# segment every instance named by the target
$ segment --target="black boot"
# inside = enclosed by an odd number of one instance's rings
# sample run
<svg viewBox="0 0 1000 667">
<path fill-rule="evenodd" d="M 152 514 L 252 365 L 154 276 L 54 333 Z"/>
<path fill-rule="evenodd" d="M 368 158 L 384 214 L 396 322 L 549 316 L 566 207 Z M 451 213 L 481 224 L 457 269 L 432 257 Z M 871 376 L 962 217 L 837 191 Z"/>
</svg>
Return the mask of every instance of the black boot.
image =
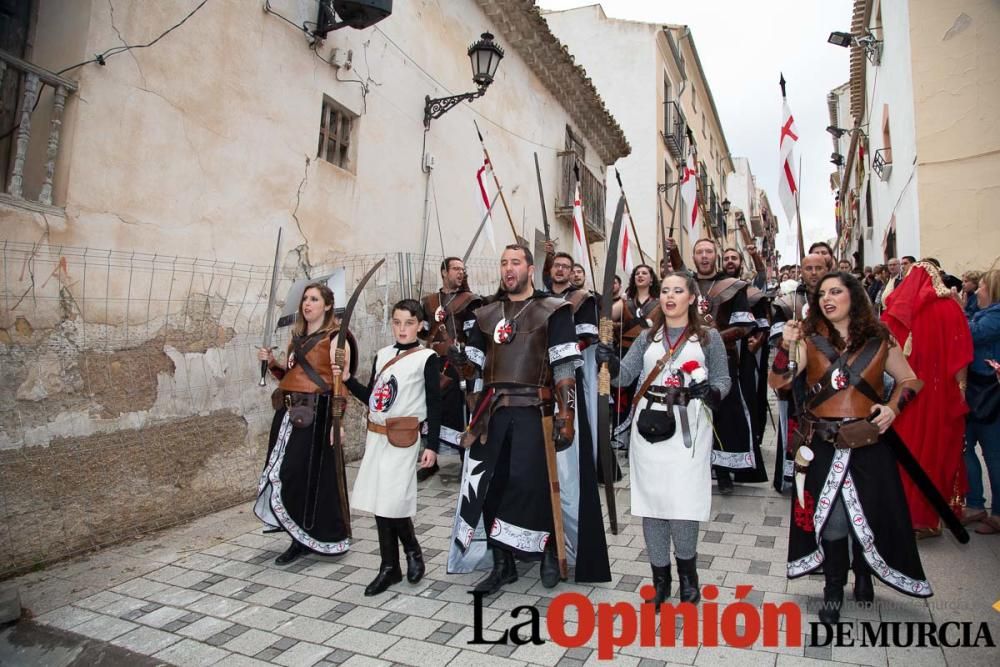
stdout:
<svg viewBox="0 0 1000 667">
<path fill-rule="evenodd" d="M 377 595 L 388 589 L 390 585 L 402 582 L 402 574 L 399 562 L 399 553 L 393 519 L 376 516 L 376 523 L 380 547 L 381 563 L 379 571 L 374 580 L 365 588 L 364 595 L 369 596 Z"/>
<path fill-rule="evenodd" d="M 439 467 L 437 463 L 427 468 L 421 468 L 417 471 L 416 476 L 418 482 L 424 482 L 439 471 Z"/>
<path fill-rule="evenodd" d="M 293 539 L 288 549 L 277 557 L 274 562 L 278 565 L 285 565 L 289 564 L 305 554 L 309 553 L 310 549 Z"/>
<path fill-rule="evenodd" d="M 672 581 L 671 572 L 671 565 L 663 566 L 651 565 L 653 584 L 655 591 L 654 599 L 645 601 L 653 604 L 658 613 L 660 606 L 670 597 Z"/>
<path fill-rule="evenodd" d="M 819 621 L 828 624 L 838 623 L 844 597 L 843 588 L 847 581 L 847 573 L 849 565 L 848 545 L 846 537 L 838 540 L 822 540 L 825 557 L 823 564 L 825 583 L 823 591 L 823 603 L 818 613 Z"/>
<path fill-rule="evenodd" d="M 852 567 L 854 574 L 854 600 L 858 603 L 865 603 L 869 604 L 874 602 L 874 592 L 872 576 L 872 572 L 863 554 L 860 543 L 855 539 L 852 542 L 853 559 L 852 557 Z"/>
<path fill-rule="evenodd" d="M 734 490 L 734 486 L 731 474 L 729 470 L 721 467 L 716 466 L 716 477 L 719 493 L 721 495 L 727 496 L 732 494 Z"/>
<path fill-rule="evenodd" d="M 478 583 L 475 588 L 475 592 L 483 592 L 487 595 L 492 595 L 499 591 L 504 584 L 516 582 L 518 578 L 514 556 L 511 551 L 492 545 L 491 549 L 493 558 L 493 568 L 488 576 Z"/>
<path fill-rule="evenodd" d="M 675 558 L 676 562 L 679 579 L 679 595 L 681 602 L 699 603 L 701 597 L 695 557 L 689 559 Z"/>
<path fill-rule="evenodd" d="M 551 540 L 550 541 L 543 552 L 539 573 L 541 581 L 544 587 L 549 588 L 555 587 L 561 579 L 561 575 L 557 552 L 555 547 Z"/>
<path fill-rule="evenodd" d="M 407 564 L 407 581 L 414 584 L 419 582 L 425 573 L 425 566 L 421 549 L 416 536 L 413 523 L 410 518 L 394 519 L 397 533 L 405 555 Z"/>
</svg>

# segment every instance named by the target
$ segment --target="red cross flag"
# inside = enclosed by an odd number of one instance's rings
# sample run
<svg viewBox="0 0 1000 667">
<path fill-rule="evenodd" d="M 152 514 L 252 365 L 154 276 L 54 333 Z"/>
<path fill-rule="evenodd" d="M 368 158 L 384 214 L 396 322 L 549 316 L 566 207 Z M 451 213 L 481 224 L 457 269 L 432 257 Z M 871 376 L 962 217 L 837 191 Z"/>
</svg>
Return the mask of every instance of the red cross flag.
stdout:
<svg viewBox="0 0 1000 667">
<path fill-rule="evenodd" d="M 680 175 L 680 192 L 684 207 L 683 227 L 687 233 L 692 234 L 697 238 L 696 229 L 700 221 L 699 216 L 699 209 L 697 201 L 697 174 L 694 168 L 694 158 L 693 153 L 690 149 Z"/>
<path fill-rule="evenodd" d="M 477 186 L 477 199 L 481 206 L 481 215 L 485 215 L 490 208 L 491 202 L 490 193 L 488 189 L 487 177 L 492 171 L 489 161 L 484 159 L 483 165 L 479 167 L 476 174 Z M 496 248 L 493 230 L 492 216 L 491 213 L 484 226 L 484 236 L 491 249 L 495 252 Z"/>
<path fill-rule="evenodd" d="M 572 215 L 573 219 L 573 257 L 575 262 L 587 267 L 589 264 L 587 252 L 587 241 L 585 236 L 583 212 L 580 190 L 580 181 L 576 180 L 573 209 Z"/>
<path fill-rule="evenodd" d="M 798 132 L 785 95 L 785 81 L 782 76 L 780 83 L 782 89 L 783 111 L 779 142 L 780 162 L 779 187 L 779 197 L 790 225 L 794 225 L 796 221 L 796 203 L 799 192 L 799 187 L 795 170 L 794 149 L 798 139 Z"/>
<path fill-rule="evenodd" d="M 631 276 L 634 266 L 631 251 L 632 242 L 629 227 L 623 223 L 620 237 L 619 248 L 618 268 L 620 268 L 625 276 Z"/>
</svg>

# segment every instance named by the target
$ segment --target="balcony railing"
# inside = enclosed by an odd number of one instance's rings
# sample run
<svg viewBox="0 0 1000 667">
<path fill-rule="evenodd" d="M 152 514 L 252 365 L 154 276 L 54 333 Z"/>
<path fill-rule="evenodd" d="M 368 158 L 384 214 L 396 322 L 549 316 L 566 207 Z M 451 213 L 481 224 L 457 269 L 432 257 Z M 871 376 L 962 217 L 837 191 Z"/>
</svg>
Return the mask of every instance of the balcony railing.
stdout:
<svg viewBox="0 0 1000 667">
<path fill-rule="evenodd" d="M 0 201 L 34 204 L 51 207 L 55 167 L 58 156 L 62 119 L 66 98 L 77 90 L 76 83 L 0 50 L 0 87 L 7 76 L 16 76 L 19 80 L 17 89 L 22 91 L 19 106 L 15 115 L 17 121 L 13 131 L 14 146 L 13 157 L 9 166 L 5 167 L 6 193 L 0 193 Z M 47 142 L 45 147 L 42 177 L 36 200 L 25 199 L 25 169 L 32 137 L 32 114 L 35 110 L 43 85 L 51 87 L 53 91 Z"/>
<path fill-rule="evenodd" d="M 873 171 L 877 174 L 882 181 L 887 181 L 891 175 L 892 165 L 892 159 L 891 148 L 884 148 L 876 151 L 873 158 L 872 167 Z"/>
<path fill-rule="evenodd" d="M 561 177 L 556 210 L 556 214 L 566 220 L 571 221 L 574 202 L 576 179 L 574 172 L 574 165 L 579 165 L 581 201 L 583 210 L 585 230 L 590 241 L 604 241 L 606 233 L 604 227 L 606 190 L 603 178 L 593 173 L 582 161 L 578 161 L 576 151 L 563 151 L 558 154 L 561 165 Z"/>
<path fill-rule="evenodd" d="M 698 200 L 703 207 L 707 208 L 708 204 L 708 183 L 707 168 L 704 162 L 701 162 L 699 166 L 698 181 L 698 192 L 697 190 Z"/>
<path fill-rule="evenodd" d="M 680 108 L 676 101 L 671 100 L 664 103 L 664 130 L 660 133 L 669 152 L 675 159 L 680 160 L 685 154 L 686 121 Z"/>
</svg>

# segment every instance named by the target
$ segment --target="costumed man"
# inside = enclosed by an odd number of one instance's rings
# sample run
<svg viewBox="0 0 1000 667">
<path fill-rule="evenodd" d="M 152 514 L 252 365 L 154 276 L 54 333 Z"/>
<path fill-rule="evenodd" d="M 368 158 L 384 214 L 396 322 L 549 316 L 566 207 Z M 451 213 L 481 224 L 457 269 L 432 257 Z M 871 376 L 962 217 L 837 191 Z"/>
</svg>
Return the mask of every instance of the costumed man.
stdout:
<svg viewBox="0 0 1000 667">
<path fill-rule="evenodd" d="M 967 369 L 973 358 L 973 345 L 969 326 L 962 308 L 942 280 L 939 269 L 933 263 L 921 261 L 911 267 L 906 277 L 889 296 L 881 319 L 900 343 L 911 367 L 925 385 L 914 401 L 911 409 L 901 414 L 894 424 L 895 430 L 945 499 L 964 494 L 965 480 L 961 478 L 966 415 L 969 411 L 962 390 L 965 384 Z M 941 535 L 940 517 L 908 475 L 903 475 L 903 484 L 914 530 L 918 538 Z"/>
<path fill-rule="evenodd" d="M 562 577 L 558 554 L 564 551 L 555 529 L 564 522 L 557 490 L 563 481 L 550 479 L 548 467 L 555 464 L 556 452 L 572 447 L 575 435 L 576 388 L 575 369 L 582 363 L 570 303 L 535 290 L 531 282 L 534 262 L 530 249 L 516 244 L 505 247 L 500 264 L 503 293 L 497 301 L 476 310 L 474 326 L 470 328 L 466 356 L 483 374 L 483 390 L 462 443 L 471 445 L 465 459 L 448 564 L 448 572 L 470 572 L 484 558 L 487 545 L 492 555 L 492 571 L 475 589 L 491 595 L 518 578 L 514 559 L 541 560 L 540 573 L 543 586 L 554 587 Z M 582 499 L 597 496 L 596 481 L 584 487 L 579 479 L 567 481 L 579 485 L 580 513 L 577 518 L 579 545 L 589 544 L 590 531 L 604 532 L 599 504 L 588 513 L 595 504 Z M 575 581 L 610 581 L 607 549 L 590 551 L 576 561 Z"/>
<path fill-rule="evenodd" d="M 574 265 L 572 256 L 564 252 L 553 252 L 549 260 L 549 249 L 555 250 L 551 240 L 545 246 L 547 256 L 546 265 L 551 265 L 549 296 L 569 302 L 572 308 L 576 333 L 583 363 L 576 371 L 576 385 L 575 436 L 573 445 L 558 453 L 561 490 L 560 496 L 564 517 L 565 542 L 571 550 L 579 549 L 585 552 L 607 550 L 606 540 L 603 532 L 592 531 L 587 537 L 592 543 L 578 544 L 577 518 L 581 501 L 592 503 L 587 512 L 601 512 L 598 495 L 580 498 L 578 494 L 581 488 L 596 488 L 595 483 L 603 483 L 603 468 L 597 446 L 597 404 L 598 398 L 597 365 L 594 345 L 598 342 L 598 306 L 595 296 L 588 290 L 574 287 L 570 281 Z M 621 479 L 621 471 L 616 457 L 613 464 L 615 482 Z M 569 555 L 575 560 L 575 552 Z"/>
<path fill-rule="evenodd" d="M 773 301 L 770 343 L 774 347 L 780 340 L 786 321 L 804 320 L 808 314 L 808 297 L 828 270 L 828 263 L 822 255 L 810 254 L 803 258 L 801 266 L 801 283 L 791 279 L 779 286 L 780 296 Z M 805 388 L 800 379 L 795 379 L 789 387 L 775 388 L 778 410 L 777 444 L 773 487 L 780 493 L 790 493 L 794 482 L 794 468 L 793 453 L 790 448 L 791 434 L 796 431 Z"/>
<path fill-rule="evenodd" d="M 482 299 L 468 288 L 464 262 L 459 257 L 446 257 L 441 264 L 442 287 L 436 292 L 424 296 L 421 305 L 426 316 L 425 328 L 419 336 L 440 357 L 441 379 L 441 418 L 440 441 L 457 450 L 460 457 L 464 457 L 464 451 L 459 439 L 467 424 L 466 391 L 473 389 L 467 385 L 469 370 L 463 362 L 461 352 L 467 341 L 467 328 L 472 326 L 472 312 L 482 304 Z M 417 481 L 424 481 L 439 471 L 439 466 L 436 460 L 434 465 L 417 471 Z"/>
<path fill-rule="evenodd" d="M 750 414 L 739 379 L 740 357 L 740 341 L 748 335 L 757 324 L 750 311 L 746 293 L 748 284 L 742 280 L 728 277 L 718 270 L 718 255 L 714 240 L 704 238 L 698 240 L 693 247 L 693 259 L 699 291 L 699 309 L 708 324 L 718 330 L 726 347 L 733 388 L 723 400 L 719 408 L 713 415 L 713 423 L 716 435 L 713 454 L 713 464 L 720 494 L 729 496 L 733 491 L 732 471 L 741 470 L 754 481 L 766 481 L 766 474 L 759 480 L 753 471 L 762 471 L 757 462 L 761 456 L 759 447 L 754 443 Z"/>
<path fill-rule="evenodd" d="M 767 337 L 770 328 L 769 301 L 762 288 L 764 277 L 759 269 L 747 286 L 747 303 L 755 321 L 753 331 L 738 343 L 739 363 L 739 376 L 744 399 L 750 414 L 753 439 L 758 452 L 762 444 L 768 411 L 767 400 L 767 364 L 769 353 Z M 724 250 L 722 256 L 723 273 L 730 278 L 742 279 L 744 274 L 743 267 L 743 255 L 735 248 L 731 247 Z M 768 480 L 763 456 L 757 456 L 754 471 L 737 470 L 734 474 L 734 481 L 742 483 L 754 483 Z M 755 246 L 749 246 L 748 251 L 755 262 L 755 267 L 764 268 Z"/>
<path fill-rule="evenodd" d="M 619 359 L 623 359 L 634 342 L 645 329 L 656 329 L 662 322 L 662 310 L 659 306 L 660 283 L 651 266 L 640 264 L 633 269 L 625 294 L 625 299 L 614 303 L 612 307 L 612 320 L 618 324 L 619 335 L 615 339 L 618 347 Z M 616 387 L 614 439 L 617 448 L 627 451 L 629 447 L 631 428 L 631 411 L 633 399 L 638 383 L 638 378 L 626 386 Z"/>
</svg>

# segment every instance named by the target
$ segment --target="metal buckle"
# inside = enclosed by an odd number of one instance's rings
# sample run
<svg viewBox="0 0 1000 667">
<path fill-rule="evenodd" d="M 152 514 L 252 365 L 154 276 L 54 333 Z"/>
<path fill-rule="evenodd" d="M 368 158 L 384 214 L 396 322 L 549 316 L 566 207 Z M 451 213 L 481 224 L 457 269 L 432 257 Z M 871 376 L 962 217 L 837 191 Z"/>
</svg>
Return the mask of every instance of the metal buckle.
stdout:
<svg viewBox="0 0 1000 667">
<path fill-rule="evenodd" d="M 287 393 L 283 398 L 284 404 L 286 408 L 287 409 L 288 409 L 292 406 L 291 401 L 291 396 Z"/>
</svg>

